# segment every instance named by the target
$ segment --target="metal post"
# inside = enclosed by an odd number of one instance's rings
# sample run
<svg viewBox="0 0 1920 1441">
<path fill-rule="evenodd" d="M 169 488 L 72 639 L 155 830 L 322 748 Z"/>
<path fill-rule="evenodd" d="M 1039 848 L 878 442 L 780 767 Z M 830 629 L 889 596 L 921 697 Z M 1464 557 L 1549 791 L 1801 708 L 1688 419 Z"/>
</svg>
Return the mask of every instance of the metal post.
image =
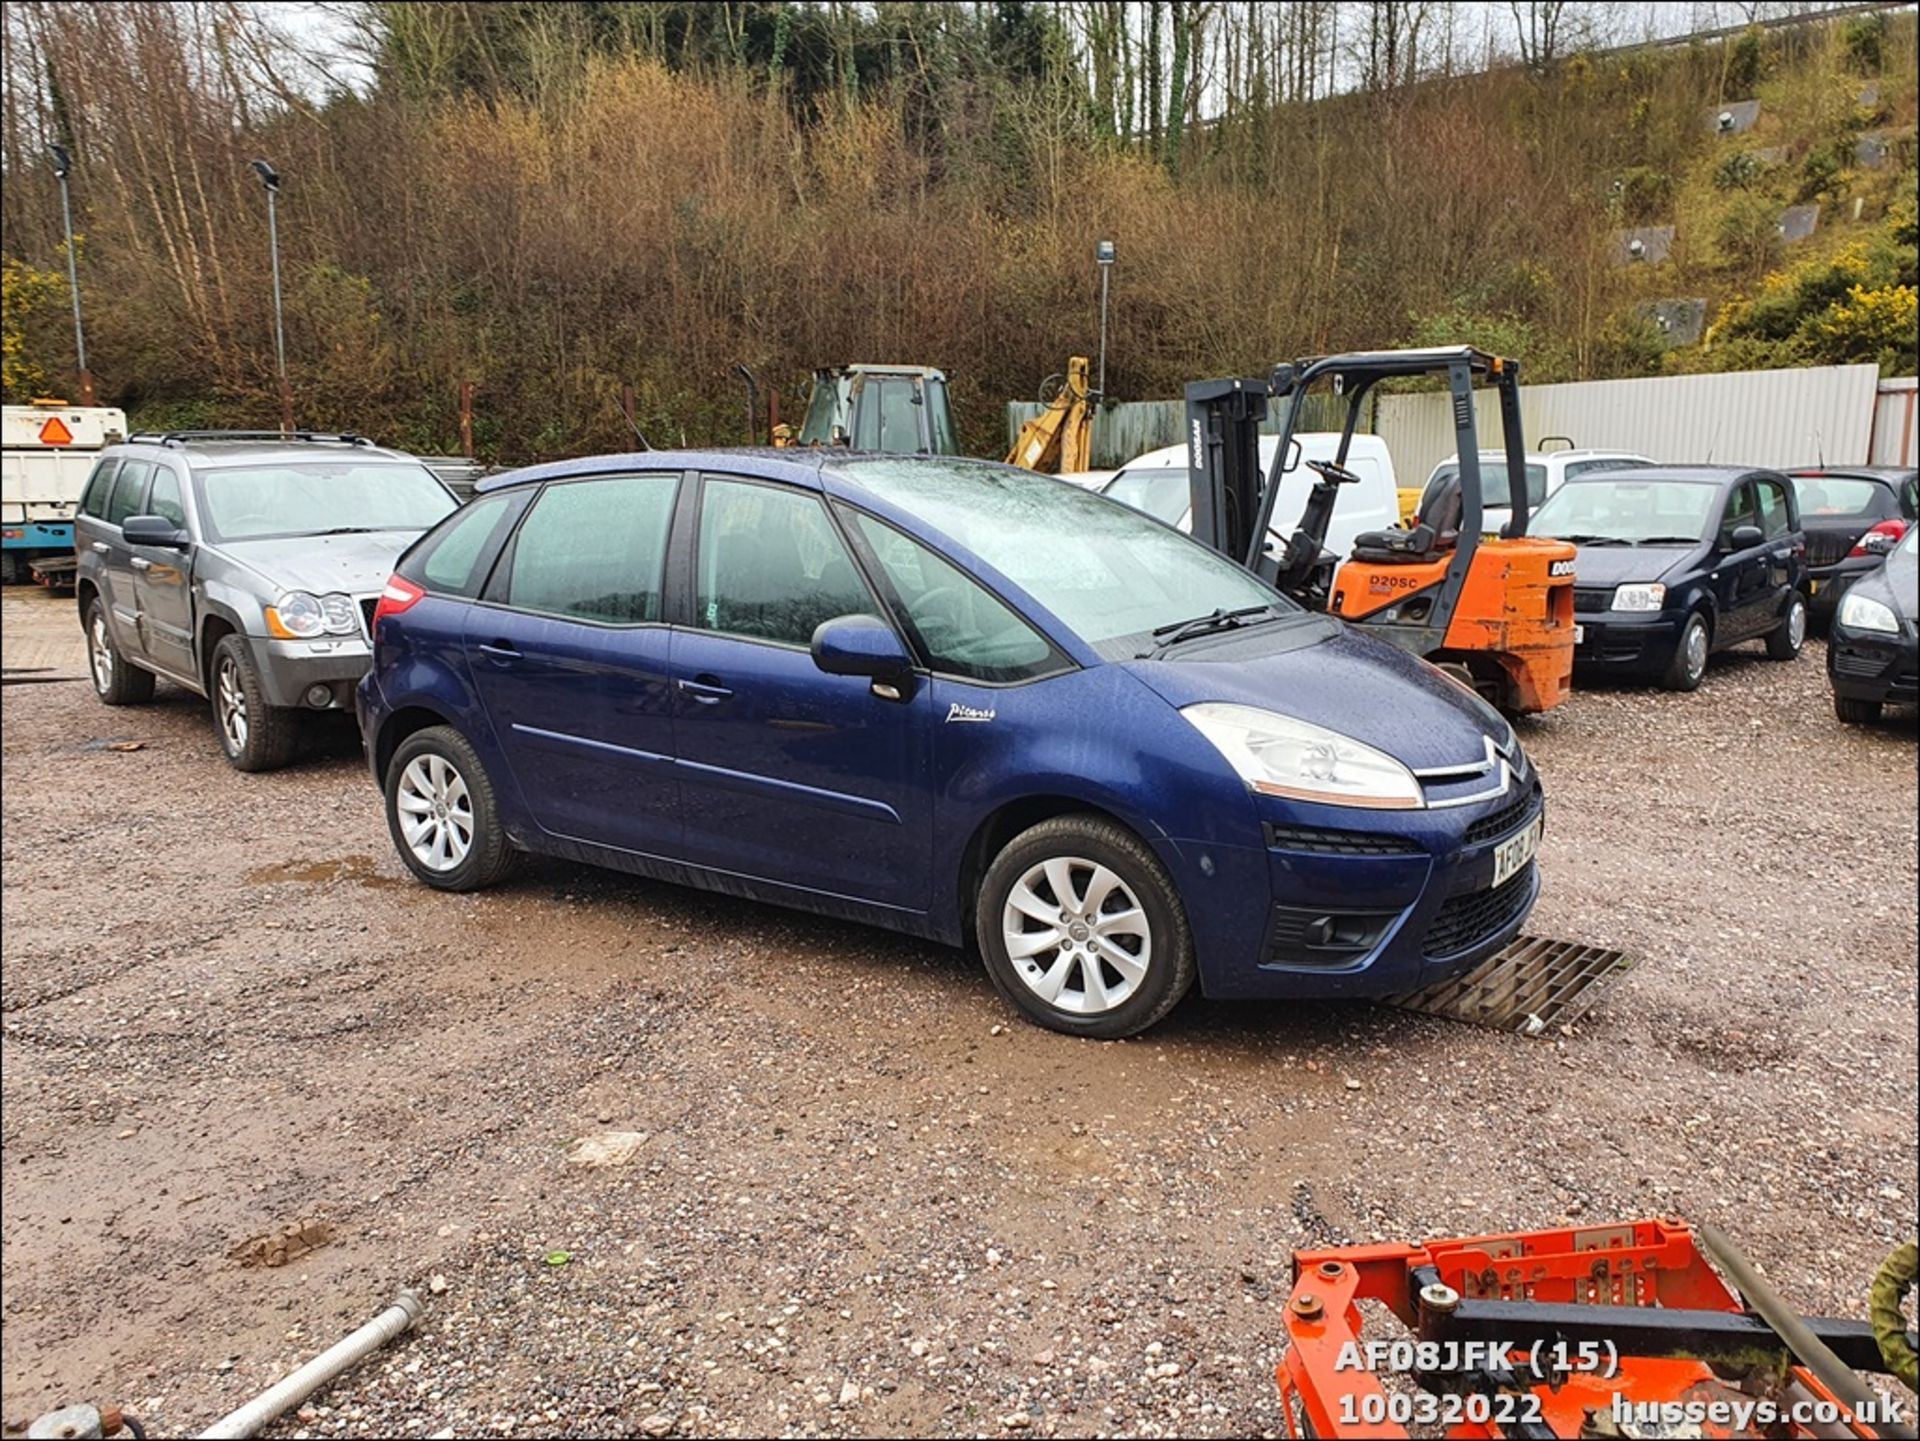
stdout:
<svg viewBox="0 0 1920 1441">
<path fill-rule="evenodd" d="M 1105 394 L 1106 359 L 1108 324 L 1109 279 L 1115 256 L 1115 248 L 1111 241 L 1098 242 L 1096 250 L 1096 257 L 1101 279 L 1101 301 L 1099 367 L 1097 396 L 1103 403 Z"/>
<path fill-rule="evenodd" d="M 69 175 L 71 167 L 70 157 L 64 147 L 56 144 L 50 147 L 61 193 L 67 264 L 76 337 L 76 354 L 81 406 L 92 406 L 95 402 L 93 381 L 87 360 L 81 304 L 77 280 L 77 264 L 70 205 Z"/>
<path fill-rule="evenodd" d="M 293 428 L 290 390 L 287 373 L 284 336 L 282 290 L 277 232 L 277 187 L 268 188 L 268 202 L 275 323 L 276 361 L 281 401 L 283 433 L 291 433 Z"/>
<path fill-rule="evenodd" d="M 468 459 L 474 458 L 473 421 L 473 399 L 475 382 L 468 380 L 459 383 L 459 429 L 463 455 Z"/>
</svg>

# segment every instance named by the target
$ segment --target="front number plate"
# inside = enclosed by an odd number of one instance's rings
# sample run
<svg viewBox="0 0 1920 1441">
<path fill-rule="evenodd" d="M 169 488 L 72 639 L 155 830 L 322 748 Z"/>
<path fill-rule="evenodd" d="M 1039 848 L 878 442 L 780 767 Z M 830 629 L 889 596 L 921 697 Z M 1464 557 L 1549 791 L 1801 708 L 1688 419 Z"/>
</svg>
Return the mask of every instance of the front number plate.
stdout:
<svg viewBox="0 0 1920 1441">
<path fill-rule="evenodd" d="M 1495 848 L 1493 886 L 1497 887 L 1522 870 L 1534 857 L 1542 834 L 1543 818 L 1538 817 L 1521 832 Z"/>
<path fill-rule="evenodd" d="M 1573 628 L 1573 639 L 1576 646 L 1584 643 L 1584 625 L 1576 623 Z"/>
</svg>

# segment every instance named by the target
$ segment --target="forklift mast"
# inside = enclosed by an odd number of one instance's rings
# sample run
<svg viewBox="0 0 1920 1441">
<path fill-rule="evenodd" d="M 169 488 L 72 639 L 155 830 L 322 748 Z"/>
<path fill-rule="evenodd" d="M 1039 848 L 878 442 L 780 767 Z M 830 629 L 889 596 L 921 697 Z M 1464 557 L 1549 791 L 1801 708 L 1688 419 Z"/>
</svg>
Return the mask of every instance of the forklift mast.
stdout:
<svg viewBox="0 0 1920 1441">
<path fill-rule="evenodd" d="M 1311 594 L 1316 573 L 1325 566 L 1324 542 L 1338 493 L 1338 482 L 1322 476 L 1315 484 L 1281 555 L 1273 556 L 1269 540 L 1282 477 L 1296 462 L 1294 441 L 1315 383 L 1329 378 L 1349 401 L 1334 466 L 1344 468 L 1365 395 L 1382 379 L 1441 373 L 1447 376 L 1456 441 L 1462 509 L 1459 538 L 1449 569 L 1447 590 L 1457 593 L 1478 545 L 1483 518 L 1482 489 L 1473 395 L 1475 375 L 1489 377 L 1499 388 L 1513 515 L 1509 535 L 1524 535 L 1528 516 L 1518 384 L 1519 363 L 1465 347 L 1442 349 L 1352 353 L 1281 363 L 1266 378 L 1244 377 L 1188 383 L 1185 392 L 1194 537 L 1294 595 Z M 1259 431 L 1276 399 L 1288 405 L 1271 465 L 1263 475 L 1258 453 Z M 1444 629 L 1448 616 L 1442 613 L 1432 623 Z"/>
</svg>

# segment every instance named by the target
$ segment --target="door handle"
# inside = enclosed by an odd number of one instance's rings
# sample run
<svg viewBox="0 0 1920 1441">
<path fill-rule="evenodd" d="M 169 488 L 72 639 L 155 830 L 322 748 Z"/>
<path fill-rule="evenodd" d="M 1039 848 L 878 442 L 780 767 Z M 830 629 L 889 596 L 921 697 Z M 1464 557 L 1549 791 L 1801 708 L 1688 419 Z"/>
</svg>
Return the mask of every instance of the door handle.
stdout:
<svg viewBox="0 0 1920 1441">
<path fill-rule="evenodd" d="M 719 683 L 719 677 L 704 674 L 694 679 L 680 679 L 677 683 L 679 689 L 699 704 L 712 705 L 732 696 L 733 692 Z"/>
<path fill-rule="evenodd" d="M 487 643 L 480 643 L 476 648 L 483 654 L 494 660 L 503 662 L 521 659 L 521 653 L 502 640 Z"/>
<path fill-rule="evenodd" d="M 133 569 L 141 571 L 146 571 L 150 570 L 152 566 L 152 562 L 142 557 L 135 556 L 131 559 L 130 563 Z"/>
<path fill-rule="evenodd" d="M 95 541 L 91 543 L 91 549 L 95 553 L 104 555 L 110 553 L 110 545 L 101 541 Z"/>
</svg>

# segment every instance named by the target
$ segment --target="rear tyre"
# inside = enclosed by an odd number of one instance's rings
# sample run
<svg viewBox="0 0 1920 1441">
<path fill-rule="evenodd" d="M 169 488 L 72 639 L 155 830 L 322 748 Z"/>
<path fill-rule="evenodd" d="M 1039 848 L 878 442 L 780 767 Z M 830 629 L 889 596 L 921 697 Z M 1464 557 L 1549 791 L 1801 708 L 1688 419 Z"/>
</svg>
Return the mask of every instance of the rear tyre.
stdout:
<svg viewBox="0 0 1920 1441">
<path fill-rule="evenodd" d="M 119 652 L 112 638 L 104 600 L 96 598 L 89 604 L 85 624 L 90 677 L 97 697 L 108 706 L 121 706 L 145 703 L 152 699 L 155 686 L 155 675 L 126 661 Z"/>
<path fill-rule="evenodd" d="M 210 703 L 223 753 L 232 767 L 243 772 L 259 772 L 282 768 L 292 759 L 298 744 L 297 715 L 289 710 L 269 705 L 260 677 L 242 636 L 231 634 L 222 637 L 215 647 L 210 668 Z"/>
<path fill-rule="evenodd" d="M 1178 893 L 1154 853 L 1130 831 L 1103 817 L 1083 814 L 1053 818 L 1022 832 L 993 859 L 976 901 L 975 930 L 988 972 L 999 992 L 1035 1024 L 1070 1035 L 1107 1039 L 1133 1035 L 1156 1023 L 1183 997 L 1195 979 L 1194 943 Z"/>
<path fill-rule="evenodd" d="M 1706 669 L 1711 640 L 1711 628 L 1705 616 L 1697 612 L 1689 616 L 1682 629 L 1674 651 L 1661 677 L 1661 684 L 1670 691 L 1690 692 L 1699 688 Z"/>
<path fill-rule="evenodd" d="M 1884 702 L 1846 697 L 1835 694 L 1834 707 L 1837 718 L 1844 723 L 1855 725 L 1875 724 L 1882 718 Z"/>
<path fill-rule="evenodd" d="M 445 725 L 414 732 L 397 748 L 384 778 L 385 807 L 390 833 L 402 860 L 420 881 L 437 889 L 460 892 L 482 889 L 500 882 L 520 860 L 504 829 L 495 790 L 476 752 L 459 732 Z"/>
<path fill-rule="evenodd" d="M 1766 645 L 1768 657 L 1777 661 L 1791 661 L 1797 657 L 1804 643 L 1808 627 L 1808 609 L 1804 596 L 1796 592 L 1790 597 L 1787 610 L 1779 624 L 1767 637 Z"/>
</svg>

